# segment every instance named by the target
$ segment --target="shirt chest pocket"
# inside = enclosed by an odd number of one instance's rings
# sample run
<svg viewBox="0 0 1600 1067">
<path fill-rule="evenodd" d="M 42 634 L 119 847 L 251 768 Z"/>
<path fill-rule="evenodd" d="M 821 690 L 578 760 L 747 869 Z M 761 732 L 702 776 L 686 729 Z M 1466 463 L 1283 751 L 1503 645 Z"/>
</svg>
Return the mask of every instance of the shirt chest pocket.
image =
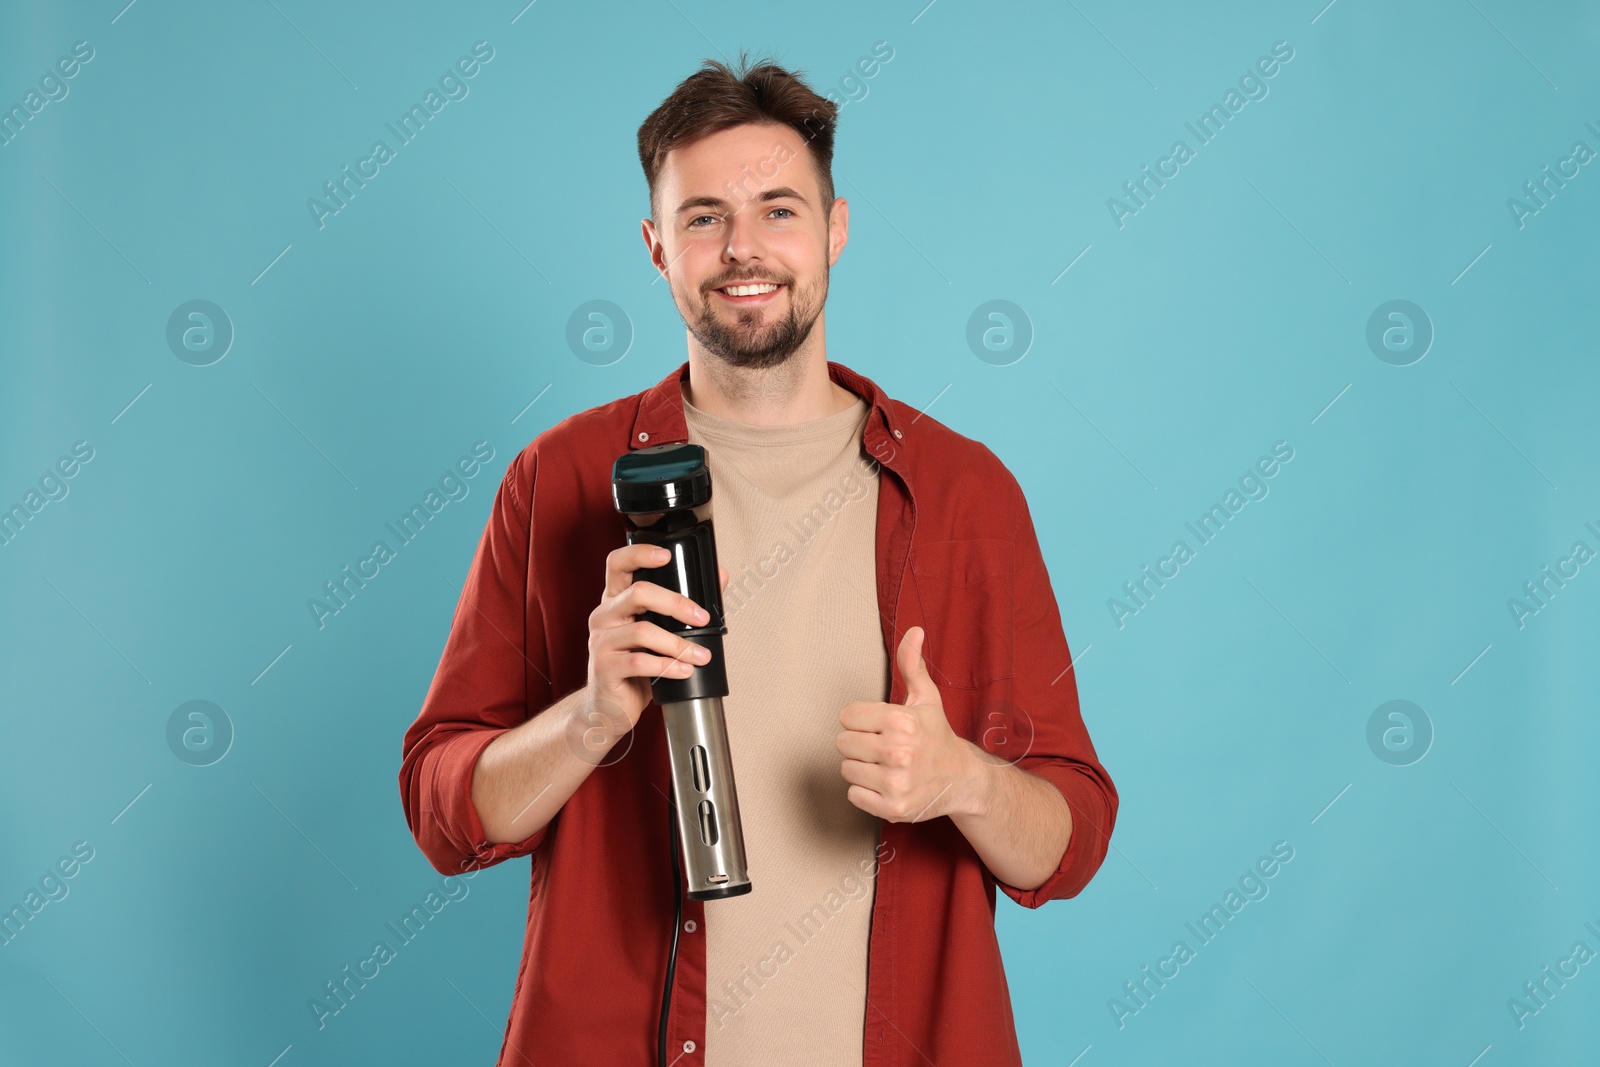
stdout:
<svg viewBox="0 0 1600 1067">
<path fill-rule="evenodd" d="M 1014 578 L 1015 566 L 1012 541 L 994 538 L 977 538 L 914 543 L 911 552 L 911 567 L 923 611 L 923 625 L 926 631 L 925 657 L 935 684 L 974 689 L 1013 675 Z"/>
</svg>

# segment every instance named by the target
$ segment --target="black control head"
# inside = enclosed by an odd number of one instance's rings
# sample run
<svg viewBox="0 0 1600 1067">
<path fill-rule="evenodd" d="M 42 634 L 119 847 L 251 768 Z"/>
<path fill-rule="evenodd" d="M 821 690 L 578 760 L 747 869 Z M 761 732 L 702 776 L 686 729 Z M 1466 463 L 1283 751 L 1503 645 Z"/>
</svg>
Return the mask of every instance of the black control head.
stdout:
<svg viewBox="0 0 1600 1067">
<path fill-rule="evenodd" d="M 613 472 L 613 497 L 617 511 L 626 514 L 655 514 L 697 508 L 711 499 L 711 479 L 703 446 L 687 443 L 672 443 L 633 450 L 615 460 Z"/>
</svg>

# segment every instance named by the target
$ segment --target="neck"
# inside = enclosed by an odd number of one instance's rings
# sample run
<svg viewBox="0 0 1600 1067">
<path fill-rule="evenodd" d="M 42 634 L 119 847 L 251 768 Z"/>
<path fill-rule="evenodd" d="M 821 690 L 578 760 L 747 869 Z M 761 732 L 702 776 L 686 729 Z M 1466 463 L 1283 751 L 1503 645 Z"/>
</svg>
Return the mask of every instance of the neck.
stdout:
<svg viewBox="0 0 1600 1067">
<path fill-rule="evenodd" d="M 771 426 L 789 425 L 812 421 L 842 411 L 856 401 L 856 395 L 833 382 L 828 372 L 825 350 L 820 343 L 822 322 L 820 316 L 812 337 L 782 365 L 770 368 L 744 368 L 733 366 L 705 351 L 690 337 L 689 376 L 683 387 L 685 399 L 708 414 L 754 425 Z"/>
</svg>

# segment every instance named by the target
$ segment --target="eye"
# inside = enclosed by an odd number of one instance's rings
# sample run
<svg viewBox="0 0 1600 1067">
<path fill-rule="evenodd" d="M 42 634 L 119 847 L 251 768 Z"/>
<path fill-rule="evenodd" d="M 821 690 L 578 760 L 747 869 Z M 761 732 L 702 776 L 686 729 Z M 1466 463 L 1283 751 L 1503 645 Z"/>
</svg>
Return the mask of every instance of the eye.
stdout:
<svg viewBox="0 0 1600 1067">
<path fill-rule="evenodd" d="M 690 228 L 696 228 L 701 219 L 706 219 L 715 220 L 715 216 L 707 215 L 702 215 L 690 220 L 688 224 Z"/>
<path fill-rule="evenodd" d="M 774 215 L 778 212 L 784 212 L 788 213 L 788 216 L 793 216 L 794 212 L 790 209 L 784 207 L 774 208 Z"/>
</svg>

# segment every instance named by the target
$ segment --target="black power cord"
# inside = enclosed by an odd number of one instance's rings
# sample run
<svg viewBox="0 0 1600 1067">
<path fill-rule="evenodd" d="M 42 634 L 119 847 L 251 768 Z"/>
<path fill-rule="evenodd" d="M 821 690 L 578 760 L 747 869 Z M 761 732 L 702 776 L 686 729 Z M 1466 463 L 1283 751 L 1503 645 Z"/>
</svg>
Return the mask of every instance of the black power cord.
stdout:
<svg viewBox="0 0 1600 1067">
<path fill-rule="evenodd" d="M 679 859 L 679 845 L 676 812 L 670 799 L 667 807 L 669 822 L 669 847 L 671 862 L 674 898 L 674 914 L 668 959 L 662 997 L 658 1034 L 658 1067 L 668 1067 L 667 1048 L 669 1017 L 680 931 L 682 927 L 683 895 L 682 876 Z"/>
</svg>

